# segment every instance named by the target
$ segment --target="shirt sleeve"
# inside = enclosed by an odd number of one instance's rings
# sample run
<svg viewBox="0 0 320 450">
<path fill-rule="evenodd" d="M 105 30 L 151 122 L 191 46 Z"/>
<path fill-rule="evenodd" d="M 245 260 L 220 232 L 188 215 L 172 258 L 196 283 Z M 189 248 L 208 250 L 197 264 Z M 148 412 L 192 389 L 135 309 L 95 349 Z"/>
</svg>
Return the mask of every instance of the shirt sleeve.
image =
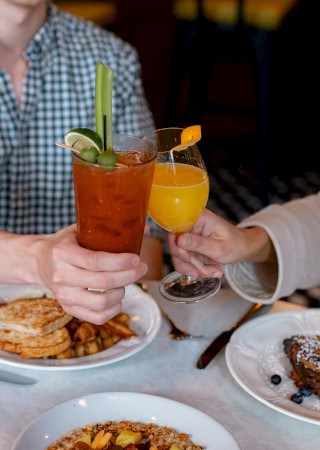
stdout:
<svg viewBox="0 0 320 450">
<path fill-rule="evenodd" d="M 225 276 L 231 287 L 241 296 L 252 302 L 271 303 L 282 297 L 290 295 L 297 289 L 306 289 L 320 284 L 320 194 L 314 194 L 301 199 L 291 201 L 281 205 L 271 205 L 241 222 L 238 226 L 242 228 L 260 226 L 266 230 L 274 246 L 277 257 L 277 263 L 240 263 L 230 264 L 225 267 Z"/>
</svg>

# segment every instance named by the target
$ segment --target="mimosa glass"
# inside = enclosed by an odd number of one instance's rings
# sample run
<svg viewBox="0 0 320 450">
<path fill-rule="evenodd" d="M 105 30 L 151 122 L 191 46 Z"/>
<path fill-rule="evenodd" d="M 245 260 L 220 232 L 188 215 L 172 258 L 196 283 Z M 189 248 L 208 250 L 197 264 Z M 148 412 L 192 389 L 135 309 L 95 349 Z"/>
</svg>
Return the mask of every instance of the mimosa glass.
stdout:
<svg viewBox="0 0 320 450">
<path fill-rule="evenodd" d="M 169 232 L 178 234 L 188 231 L 196 222 L 205 208 L 209 193 L 209 183 L 207 171 L 199 150 L 195 143 L 181 146 L 181 134 L 184 129 L 176 128 L 167 128 L 154 131 L 143 138 L 153 144 L 157 149 L 157 156 L 148 210 L 149 214 L 155 222 Z M 167 299 L 181 303 L 193 303 L 213 295 L 219 290 L 221 283 L 220 279 L 213 278 L 207 279 L 193 278 L 176 272 L 172 272 L 164 278 L 160 284 L 160 292 Z"/>
</svg>

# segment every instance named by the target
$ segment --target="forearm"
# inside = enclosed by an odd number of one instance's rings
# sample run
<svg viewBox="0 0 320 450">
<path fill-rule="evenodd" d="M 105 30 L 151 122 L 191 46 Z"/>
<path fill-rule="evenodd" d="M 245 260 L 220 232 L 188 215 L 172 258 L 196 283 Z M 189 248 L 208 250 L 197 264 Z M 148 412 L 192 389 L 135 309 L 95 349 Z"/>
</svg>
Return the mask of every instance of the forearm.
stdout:
<svg viewBox="0 0 320 450">
<path fill-rule="evenodd" d="M 260 212 L 244 220 L 239 227 L 253 230 L 258 227 L 264 229 L 272 241 L 276 258 L 276 264 L 255 264 L 254 262 L 267 262 L 268 258 L 263 259 L 256 256 L 256 261 L 248 259 L 243 263 L 230 264 L 225 271 L 227 277 L 234 290 L 249 300 L 254 300 L 266 299 L 270 302 L 278 298 L 290 295 L 297 288 L 303 289 L 318 285 L 320 281 L 319 263 L 320 245 L 320 194 L 289 202 L 283 205 L 271 205 Z M 264 248 L 263 244 L 260 249 Z"/>
<path fill-rule="evenodd" d="M 154 280 L 158 280 L 162 278 L 163 256 L 163 244 L 161 240 L 156 237 L 152 236 L 148 236 L 143 238 L 143 241 L 140 256 L 142 261 L 148 264 L 148 271 L 144 277 L 144 279 Z"/>
<path fill-rule="evenodd" d="M 41 281 L 38 277 L 38 273 L 36 260 L 33 255 L 38 244 L 41 239 L 41 236 L 26 235 L 17 235 L 12 233 L 8 233 L 4 231 L 0 231 L 0 246 L 1 250 L 0 255 L 0 283 L 9 284 L 37 284 Z"/>
</svg>

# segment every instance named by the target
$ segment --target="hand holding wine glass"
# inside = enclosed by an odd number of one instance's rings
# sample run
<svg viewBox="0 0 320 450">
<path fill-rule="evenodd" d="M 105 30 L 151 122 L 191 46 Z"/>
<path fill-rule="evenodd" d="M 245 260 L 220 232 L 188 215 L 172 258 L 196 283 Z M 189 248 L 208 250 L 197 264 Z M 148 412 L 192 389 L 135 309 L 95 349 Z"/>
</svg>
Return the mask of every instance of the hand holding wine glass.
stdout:
<svg viewBox="0 0 320 450">
<path fill-rule="evenodd" d="M 155 130 L 143 138 L 149 141 L 157 148 L 157 157 L 149 204 L 148 212 L 155 222 L 171 233 L 179 234 L 189 230 L 198 219 L 205 208 L 209 193 L 209 183 L 206 168 L 196 143 L 201 137 L 201 126 L 194 126 L 183 129 L 179 128 L 168 128 Z M 182 303 L 191 303 L 196 302 L 214 294 L 219 290 L 222 281 L 217 278 L 196 278 L 176 272 L 172 272 L 161 281 L 160 288 L 161 294 L 167 299 Z"/>
</svg>

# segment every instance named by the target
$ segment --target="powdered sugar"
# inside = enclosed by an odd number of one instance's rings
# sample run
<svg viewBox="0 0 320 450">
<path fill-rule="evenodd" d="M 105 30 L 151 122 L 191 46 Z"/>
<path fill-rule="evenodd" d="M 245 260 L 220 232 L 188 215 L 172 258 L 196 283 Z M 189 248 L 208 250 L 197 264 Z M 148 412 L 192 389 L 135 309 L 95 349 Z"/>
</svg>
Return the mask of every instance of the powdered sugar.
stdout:
<svg viewBox="0 0 320 450">
<path fill-rule="evenodd" d="M 291 395 L 298 391 L 298 390 L 293 381 L 289 376 L 289 374 L 292 368 L 291 364 L 283 349 L 283 341 L 276 340 L 270 343 L 265 347 L 264 352 L 260 353 L 258 360 L 258 369 L 261 376 L 265 383 L 273 390 L 274 390 L 279 397 L 290 400 Z M 316 411 L 320 411 L 320 397 L 313 394 L 309 398 L 304 398 L 303 403 L 299 407 Z M 271 382 L 271 377 L 275 374 L 280 375 L 282 380 L 280 384 L 276 385 Z M 288 336 L 289 339 L 292 336 Z"/>
</svg>

